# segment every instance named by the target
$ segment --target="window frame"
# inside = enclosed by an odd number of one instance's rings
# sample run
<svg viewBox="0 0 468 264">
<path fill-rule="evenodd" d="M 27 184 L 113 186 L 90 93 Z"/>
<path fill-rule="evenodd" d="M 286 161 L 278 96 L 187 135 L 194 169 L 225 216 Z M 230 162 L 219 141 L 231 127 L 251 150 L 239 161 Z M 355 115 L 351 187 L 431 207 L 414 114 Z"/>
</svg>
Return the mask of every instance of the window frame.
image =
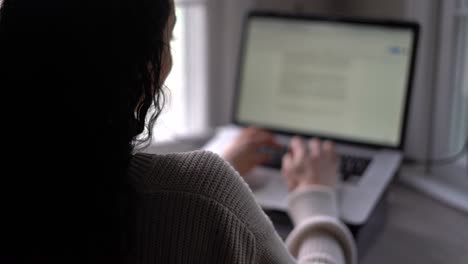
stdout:
<svg viewBox="0 0 468 264">
<path fill-rule="evenodd" d="M 436 65 L 434 73 L 435 78 L 433 98 L 432 121 L 430 140 L 430 158 L 437 158 L 449 156 L 460 151 L 462 146 L 457 139 L 463 138 L 465 132 L 460 127 L 460 118 L 463 116 L 459 113 L 463 103 L 459 99 L 461 96 L 461 86 L 456 86 L 461 73 L 456 73 L 459 69 L 459 56 L 457 48 L 458 41 L 456 31 L 457 21 L 467 16 L 466 11 L 460 12 L 459 7 L 460 0 L 445 0 L 439 2 L 439 7 L 437 35 L 438 42 L 436 52 Z"/>
<path fill-rule="evenodd" d="M 455 68 L 455 79 L 454 83 L 455 89 L 455 94 L 452 112 L 452 125 L 450 138 L 450 142 L 452 149 L 456 150 L 458 145 L 465 143 L 468 132 L 468 102 L 466 101 L 468 96 L 468 77 L 466 73 L 468 70 L 468 0 L 460 0 L 455 13 L 456 32 L 457 32 L 455 43 L 456 41 Z"/>
</svg>

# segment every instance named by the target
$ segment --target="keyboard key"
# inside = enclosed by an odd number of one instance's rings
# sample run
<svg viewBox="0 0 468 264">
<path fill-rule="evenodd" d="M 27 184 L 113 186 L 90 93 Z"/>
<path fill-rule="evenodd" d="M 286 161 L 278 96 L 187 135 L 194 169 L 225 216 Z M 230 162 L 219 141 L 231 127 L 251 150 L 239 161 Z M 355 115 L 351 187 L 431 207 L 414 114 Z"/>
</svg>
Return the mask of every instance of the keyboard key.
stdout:
<svg viewBox="0 0 468 264">
<path fill-rule="evenodd" d="M 350 156 L 348 155 L 342 155 L 341 158 L 340 172 L 344 181 L 348 180 L 351 177 L 358 177 L 362 176 L 367 168 L 371 161 L 371 159 L 367 158 Z"/>
</svg>

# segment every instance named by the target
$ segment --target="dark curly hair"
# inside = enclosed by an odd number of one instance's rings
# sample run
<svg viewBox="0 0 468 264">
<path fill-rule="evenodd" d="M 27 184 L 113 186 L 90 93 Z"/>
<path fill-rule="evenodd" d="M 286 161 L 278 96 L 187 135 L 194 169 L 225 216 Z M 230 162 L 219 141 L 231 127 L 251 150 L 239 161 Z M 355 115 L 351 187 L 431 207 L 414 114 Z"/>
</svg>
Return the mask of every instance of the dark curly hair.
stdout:
<svg viewBox="0 0 468 264">
<path fill-rule="evenodd" d="M 142 132 L 146 123 L 149 132 L 143 141 L 151 140 L 151 129 L 161 110 L 164 100 L 160 78 L 165 40 L 164 33 L 172 8 L 171 0 L 4 0 L 0 13 L 0 87 L 2 91 L 2 125 L 8 128 L 4 148 L 7 153 L 4 170 L 11 171 L 3 184 L 2 214 L 8 223 L 2 227 L 2 238 L 9 246 L 0 256 L 0 263 L 56 263 L 123 263 L 130 259 L 134 244 L 132 240 L 132 222 L 135 204 L 132 198 L 132 189 L 127 174 L 136 136 Z M 146 117 L 151 104 L 155 106 L 154 114 Z"/>
</svg>

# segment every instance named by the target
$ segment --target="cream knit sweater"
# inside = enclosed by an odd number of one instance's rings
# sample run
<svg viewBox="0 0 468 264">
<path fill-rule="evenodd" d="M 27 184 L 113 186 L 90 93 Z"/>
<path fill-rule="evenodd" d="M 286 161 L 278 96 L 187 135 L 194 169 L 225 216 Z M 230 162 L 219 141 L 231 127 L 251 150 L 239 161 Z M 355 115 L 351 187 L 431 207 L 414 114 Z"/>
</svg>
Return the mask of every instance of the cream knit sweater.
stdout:
<svg viewBox="0 0 468 264">
<path fill-rule="evenodd" d="M 356 252 L 354 242 L 347 228 L 337 220 L 337 209 L 334 191 L 321 187 L 315 187 L 301 192 L 292 193 L 289 198 L 290 215 L 295 225 L 285 244 L 278 235 L 272 224 L 256 202 L 248 186 L 234 169 L 218 155 L 204 151 L 163 155 L 136 154 L 130 166 L 130 175 L 139 194 L 139 205 L 137 219 L 137 263 L 270 263 L 316 263 L 327 264 L 356 263 Z"/>
</svg>

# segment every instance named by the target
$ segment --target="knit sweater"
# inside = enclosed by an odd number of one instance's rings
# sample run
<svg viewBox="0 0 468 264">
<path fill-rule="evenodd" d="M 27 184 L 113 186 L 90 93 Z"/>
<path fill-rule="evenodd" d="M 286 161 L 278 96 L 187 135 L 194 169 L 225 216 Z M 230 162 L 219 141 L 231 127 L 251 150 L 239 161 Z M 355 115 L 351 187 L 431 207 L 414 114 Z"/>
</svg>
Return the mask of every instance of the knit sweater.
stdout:
<svg viewBox="0 0 468 264">
<path fill-rule="evenodd" d="M 129 172 L 134 185 L 139 195 L 138 201 L 136 235 L 136 263 L 270 263 L 322 263 L 327 264 L 356 263 L 356 252 L 353 240 L 347 228 L 337 220 L 336 200 L 332 191 L 322 187 L 313 187 L 309 190 L 293 193 L 289 196 L 290 214 L 295 226 L 285 243 L 277 234 L 271 222 L 256 202 L 250 189 L 243 179 L 229 164 L 216 154 L 204 151 L 168 154 L 164 155 L 136 154 L 131 163 Z"/>
</svg>

